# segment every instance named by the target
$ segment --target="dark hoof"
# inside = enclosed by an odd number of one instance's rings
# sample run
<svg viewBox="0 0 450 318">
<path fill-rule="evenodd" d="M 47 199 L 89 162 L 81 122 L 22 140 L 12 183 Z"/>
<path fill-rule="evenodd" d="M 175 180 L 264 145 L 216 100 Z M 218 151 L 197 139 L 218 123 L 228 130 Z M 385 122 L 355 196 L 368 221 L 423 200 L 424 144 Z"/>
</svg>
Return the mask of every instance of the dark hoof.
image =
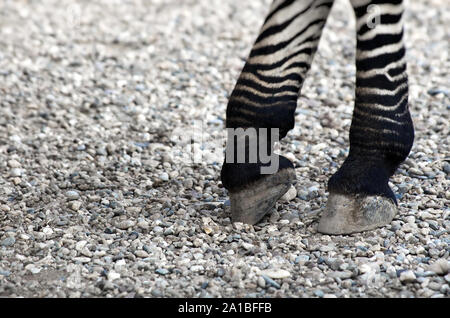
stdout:
<svg viewBox="0 0 450 318">
<path fill-rule="evenodd" d="M 286 168 L 277 172 L 276 174 L 267 175 L 239 191 L 229 193 L 230 198 L 232 222 L 240 222 L 253 225 L 262 219 L 275 205 L 276 201 L 286 193 L 296 178 L 294 169 L 290 168 Z"/>
<path fill-rule="evenodd" d="M 317 231 L 326 234 L 347 234 L 371 230 L 389 224 L 397 213 L 397 206 L 392 200 L 385 197 L 377 196 L 369 196 L 347 195 L 330 193 L 327 204 L 323 212 Z"/>
</svg>

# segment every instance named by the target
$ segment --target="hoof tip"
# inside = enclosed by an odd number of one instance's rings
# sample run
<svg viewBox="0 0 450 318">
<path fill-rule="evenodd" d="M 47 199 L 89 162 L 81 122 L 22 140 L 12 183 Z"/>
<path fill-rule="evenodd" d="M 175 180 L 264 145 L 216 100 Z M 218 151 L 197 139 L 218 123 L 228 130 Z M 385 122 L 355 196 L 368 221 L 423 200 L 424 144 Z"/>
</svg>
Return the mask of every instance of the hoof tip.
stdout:
<svg viewBox="0 0 450 318">
<path fill-rule="evenodd" d="M 295 179 L 295 173 L 293 169 L 288 168 L 280 171 L 275 174 L 266 176 L 243 189 L 235 192 L 230 192 L 231 214 L 232 222 L 240 222 L 253 225 L 259 222 L 275 205 L 278 199 L 279 199 L 288 191 Z"/>
<path fill-rule="evenodd" d="M 393 201 L 385 197 L 377 196 L 369 196 L 361 197 L 353 195 L 349 195 L 330 193 L 327 204 L 323 212 L 318 228 L 318 232 L 326 234 L 349 234 L 371 230 L 389 224 L 397 213 L 397 207 Z"/>
</svg>

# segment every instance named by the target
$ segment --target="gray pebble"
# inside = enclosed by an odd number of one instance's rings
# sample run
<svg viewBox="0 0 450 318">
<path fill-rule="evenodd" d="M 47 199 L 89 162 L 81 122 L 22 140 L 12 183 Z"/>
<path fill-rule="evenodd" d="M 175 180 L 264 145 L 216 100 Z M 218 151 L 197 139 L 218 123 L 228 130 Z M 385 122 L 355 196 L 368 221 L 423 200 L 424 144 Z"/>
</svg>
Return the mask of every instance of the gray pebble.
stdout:
<svg viewBox="0 0 450 318">
<path fill-rule="evenodd" d="M 19 168 L 14 168 L 10 170 L 10 176 L 14 177 L 18 177 L 22 176 L 23 170 Z"/>
<path fill-rule="evenodd" d="M 443 170 L 445 173 L 449 175 L 450 173 L 450 163 L 446 162 L 445 162 L 443 166 Z"/>
<path fill-rule="evenodd" d="M 309 261 L 310 257 L 309 255 L 303 254 L 304 255 L 300 255 L 296 257 L 294 263 L 296 264 L 300 264 L 298 263 L 302 264 L 308 261 Z"/>
<path fill-rule="evenodd" d="M 164 172 L 159 175 L 159 179 L 162 181 L 167 181 L 169 180 L 169 176 L 168 173 Z"/>
<path fill-rule="evenodd" d="M 314 291 L 314 293 L 316 296 L 321 298 L 324 297 L 324 292 L 321 290 L 318 290 Z"/>
<path fill-rule="evenodd" d="M 163 268 L 159 268 L 155 270 L 156 273 L 161 275 L 165 275 L 169 274 L 169 270 Z"/>
<path fill-rule="evenodd" d="M 438 260 L 429 265 L 427 269 L 439 275 L 446 275 L 450 270 L 450 261 L 445 259 L 438 259 Z"/>
<path fill-rule="evenodd" d="M 399 278 L 402 283 L 410 283 L 416 280 L 416 277 L 413 271 L 409 270 L 407 270 L 402 272 L 401 271 Z"/>
<path fill-rule="evenodd" d="M 78 192 L 73 190 L 70 190 L 65 193 L 67 199 L 70 200 L 76 200 L 80 198 L 80 196 Z"/>
<path fill-rule="evenodd" d="M 7 247 L 13 246 L 15 244 L 16 240 L 14 237 L 8 237 L 6 238 L 1 241 L 1 245 Z"/>
<path fill-rule="evenodd" d="M 278 289 L 280 289 L 281 286 L 275 281 L 269 277 L 265 275 L 261 275 L 261 277 L 265 280 L 266 284 L 270 284 L 269 285 Z"/>
<path fill-rule="evenodd" d="M 125 230 L 134 226 L 135 224 L 135 222 L 131 220 L 124 220 L 117 223 L 116 222 L 116 227 L 122 230 Z"/>
<path fill-rule="evenodd" d="M 164 233 L 164 229 L 163 228 L 159 226 L 155 226 L 153 229 L 153 231 L 156 235 L 160 235 Z"/>
<path fill-rule="evenodd" d="M 11 168 L 19 168 L 21 166 L 20 162 L 19 162 L 16 160 L 12 159 L 8 161 L 8 166 Z"/>
<path fill-rule="evenodd" d="M 261 276 L 259 276 L 257 280 L 257 283 L 259 287 L 264 288 L 266 287 L 266 280 Z"/>
</svg>

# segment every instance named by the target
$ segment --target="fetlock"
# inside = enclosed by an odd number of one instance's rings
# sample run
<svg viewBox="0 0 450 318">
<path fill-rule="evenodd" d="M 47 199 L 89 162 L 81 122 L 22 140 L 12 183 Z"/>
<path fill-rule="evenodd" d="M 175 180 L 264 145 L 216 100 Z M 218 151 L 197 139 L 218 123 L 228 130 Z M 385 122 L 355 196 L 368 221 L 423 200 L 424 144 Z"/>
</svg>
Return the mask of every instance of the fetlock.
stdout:
<svg viewBox="0 0 450 318">
<path fill-rule="evenodd" d="M 389 178 L 395 171 L 395 167 L 391 164 L 385 161 L 368 158 L 356 158 L 349 156 L 335 174 L 329 179 L 328 186 L 328 191 L 332 193 L 349 195 L 376 196 L 382 196 L 390 199 L 396 204 L 396 199 L 392 190 L 388 184 Z"/>
<path fill-rule="evenodd" d="M 221 179 L 222 183 L 227 190 L 236 192 L 263 178 L 269 175 L 261 173 L 261 169 L 265 167 L 268 168 L 272 163 L 268 163 L 264 164 L 259 162 L 260 163 L 228 163 L 224 161 L 221 172 Z M 290 160 L 283 156 L 274 154 L 278 160 L 278 168 L 275 173 L 283 170 L 288 169 L 294 170 L 294 166 Z"/>
</svg>

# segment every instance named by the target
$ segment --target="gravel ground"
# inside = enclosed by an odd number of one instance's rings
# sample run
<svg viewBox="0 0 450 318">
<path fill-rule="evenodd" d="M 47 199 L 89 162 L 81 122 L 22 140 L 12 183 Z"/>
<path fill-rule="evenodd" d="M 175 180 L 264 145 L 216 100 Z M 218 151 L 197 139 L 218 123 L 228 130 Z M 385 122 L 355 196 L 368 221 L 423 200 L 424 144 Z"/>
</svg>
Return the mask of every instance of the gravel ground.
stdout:
<svg viewBox="0 0 450 318">
<path fill-rule="evenodd" d="M 405 18 L 411 110 L 417 136 L 410 156 L 390 182 L 399 199 L 399 213 L 390 226 L 365 233 L 343 236 L 322 235 L 316 232 L 318 218 L 327 198 L 326 181 L 344 160 L 348 150 L 348 131 L 351 119 L 354 85 L 354 25 L 349 5 L 344 1 L 336 2 L 299 102 L 296 127 L 281 144 L 280 151 L 295 161 L 298 183 L 270 216 L 256 226 L 230 223 L 228 195 L 219 182 L 224 132 L 224 118 L 227 99 L 265 16 L 270 1 L 209 0 L 93 1 L 46 0 L 42 1 L 0 1 L 0 296 L 13 297 L 434 297 L 449 297 L 450 165 L 450 75 L 449 40 L 450 6 L 448 1 L 409 0 Z M 204 143 L 190 143 L 190 135 Z"/>
</svg>

